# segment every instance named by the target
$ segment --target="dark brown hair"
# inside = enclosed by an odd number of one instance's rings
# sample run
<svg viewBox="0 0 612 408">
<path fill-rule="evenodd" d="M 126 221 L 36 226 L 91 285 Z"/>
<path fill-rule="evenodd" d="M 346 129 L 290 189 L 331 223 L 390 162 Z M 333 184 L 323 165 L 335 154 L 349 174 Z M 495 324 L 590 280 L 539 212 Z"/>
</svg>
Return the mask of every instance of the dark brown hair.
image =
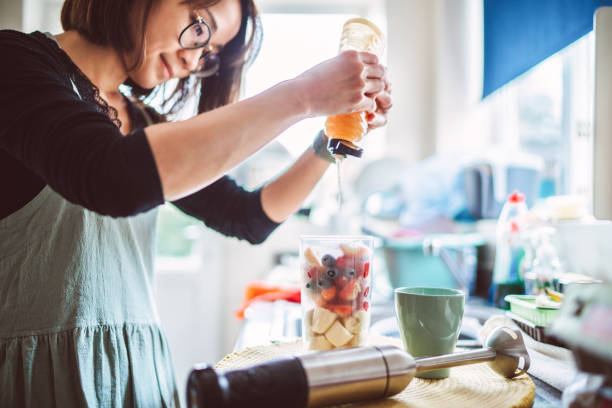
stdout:
<svg viewBox="0 0 612 408">
<path fill-rule="evenodd" d="M 200 98 L 198 108 L 199 113 L 208 111 L 238 100 L 242 78 L 245 65 L 251 64 L 257 56 L 262 38 L 262 30 L 256 7 L 253 0 L 240 0 L 242 12 L 240 29 L 238 33 L 219 53 L 221 64 L 218 74 L 201 80 Z"/>
<path fill-rule="evenodd" d="M 189 98 L 199 94 L 198 112 L 204 112 L 233 102 L 238 99 L 242 76 L 245 65 L 256 57 L 261 39 L 261 24 L 253 0 L 240 0 L 242 13 L 240 31 L 220 52 L 221 65 L 219 71 L 216 75 L 201 80 L 191 77 L 178 80 L 175 85 L 164 84 L 152 89 L 144 89 L 130 79 L 126 83 L 132 94 L 142 101 L 148 102 L 161 91 L 164 100 L 161 104 L 162 114 L 173 114 L 179 111 L 187 102 Z M 124 59 L 126 69 L 131 70 L 141 64 L 144 58 L 145 27 L 151 10 L 157 0 L 65 0 L 61 14 L 61 22 L 64 30 L 76 30 L 94 44 L 113 47 L 123 57 L 134 50 L 140 50 L 135 61 L 129 67 Z M 203 8 L 210 7 L 222 0 L 184 0 L 194 8 Z M 167 86 L 173 87 L 168 93 Z"/>
</svg>

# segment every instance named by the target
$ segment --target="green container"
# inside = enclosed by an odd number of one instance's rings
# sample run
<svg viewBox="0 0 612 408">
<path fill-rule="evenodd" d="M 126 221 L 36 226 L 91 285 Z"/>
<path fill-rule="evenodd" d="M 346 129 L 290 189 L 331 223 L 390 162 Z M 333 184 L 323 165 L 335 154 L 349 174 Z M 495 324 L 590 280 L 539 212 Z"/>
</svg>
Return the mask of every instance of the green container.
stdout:
<svg viewBox="0 0 612 408">
<path fill-rule="evenodd" d="M 383 251 L 390 284 L 394 288 L 410 286 L 421 287 L 458 288 L 458 283 L 451 273 L 448 267 L 438 255 L 427 255 L 423 248 L 425 240 L 432 241 L 446 249 L 451 261 L 458 267 L 458 271 L 462 276 L 463 280 L 468 284 L 468 289 L 472 289 L 475 280 L 477 255 L 476 247 L 484 244 L 484 240 L 480 234 L 474 233 L 464 233 L 460 234 L 444 234 L 428 235 L 424 238 L 414 239 L 385 239 L 380 249 Z"/>
<path fill-rule="evenodd" d="M 536 296 L 524 295 L 508 295 L 503 299 L 509 303 L 511 312 L 516 315 L 531 322 L 537 326 L 546 327 L 555 319 L 559 312 L 559 308 L 540 306 L 536 306 Z"/>
</svg>

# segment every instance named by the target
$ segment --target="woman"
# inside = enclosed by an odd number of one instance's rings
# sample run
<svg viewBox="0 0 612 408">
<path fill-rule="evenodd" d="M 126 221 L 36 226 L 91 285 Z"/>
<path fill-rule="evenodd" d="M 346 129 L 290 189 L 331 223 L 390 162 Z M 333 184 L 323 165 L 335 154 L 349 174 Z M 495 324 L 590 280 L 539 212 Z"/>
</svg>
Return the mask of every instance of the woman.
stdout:
<svg viewBox="0 0 612 408">
<path fill-rule="evenodd" d="M 153 244 L 157 206 L 168 201 L 222 233 L 259 243 L 297 208 L 329 166 L 324 135 L 319 134 L 314 143 L 281 177 L 252 193 L 243 190 L 224 174 L 299 120 L 309 117 L 367 110 L 374 113 L 370 127 L 383 125 L 391 102 L 386 71 L 372 54 L 349 52 L 325 62 L 250 99 L 235 102 L 244 65 L 254 54 L 254 40 L 258 31 L 256 9 L 251 0 L 66 0 L 61 14 L 65 32 L 55 37 L 41 33 L 0 32 L 0 50 L 8 63 L 0 65 L 0 187 L 3 191 L 0 206 L 0 395 L 7 406 L 175 406 L 179 403 L 170 354 L 156 314 L 152 294 Z M 164 102 L 172 114 L 199 88 L 199 114 L 185 121 L 169 122 L 141 102 L 172 78 L 182 79 Z M 129 99 L 118 89 L 126 83 Z"/>
</svg>

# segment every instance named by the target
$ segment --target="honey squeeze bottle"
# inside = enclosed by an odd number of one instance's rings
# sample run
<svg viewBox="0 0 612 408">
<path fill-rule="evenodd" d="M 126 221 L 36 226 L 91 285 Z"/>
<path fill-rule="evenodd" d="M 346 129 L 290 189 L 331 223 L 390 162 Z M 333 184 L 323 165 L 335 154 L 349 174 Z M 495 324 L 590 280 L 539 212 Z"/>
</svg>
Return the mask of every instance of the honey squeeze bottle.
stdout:
<svg viewBox="0 0 612 408">
<path fill-rule="evenodd" d="M 329 139 L 328 150 L 339 159 L 345 158 L 348 154 L 360 158 L 364 150 L 356 144 L 360 142 L 367 131 L 368 127 L 366 112 L 356 112 L 352 113 L 337 115 L 328 117 L 325 126 L 325 133 Z M 379 28 L 369 21 L 362 18 L 354 18 L 349 20 L 344 24 L 340 42 L 339 52 L 350 50 L 363 51 L 370 52 L 376 55 L 381 59 L 384 49 L 384 41 L 382 33 Z"/>
<path fill-rule="evenodd" d="M 366 133 L 368 129 L 367 112 L 356 112 L 346 114 L 331 116 L 327 118 L 325 126 L 325 133 L 329 139 L 328 150 L 336 157 L 338 192 L 338 213 L 341 217 L 343 200 L 341 174 L 342 161 L 348 155 L 361 158 L 363 150 L 358 144 Z M 354 18 L 349 20 L 344 24 L 340 40 L 339 53 L 348 50 L 371 52 L 381 59 L 384 49 L 384 38 L 380 29 L 370 21 L 362 18 Z"/>
</svg>

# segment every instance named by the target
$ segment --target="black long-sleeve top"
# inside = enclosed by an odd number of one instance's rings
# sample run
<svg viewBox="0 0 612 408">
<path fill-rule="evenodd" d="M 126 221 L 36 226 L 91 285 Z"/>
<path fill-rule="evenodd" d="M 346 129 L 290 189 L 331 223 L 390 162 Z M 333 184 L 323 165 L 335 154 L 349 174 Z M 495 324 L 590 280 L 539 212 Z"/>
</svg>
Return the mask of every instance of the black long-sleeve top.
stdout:
<svg viewBox="0 0 612 408">
<path fill-rule="evenodd" d="M 143 129 L 145 123 L 141 112 L 131 104 L 129 110 L 134 130 L 127 136 L 122 135 L 97 94 L 97 90 L 53 40 L 41 33 L 24 34 L 16 31 L 0 30 L 0 51 L 4 61 L 0 66 L 0 220 L 20 209 L 48 185 L 69 201 L 101 214 L 116 217 L 130 216 L 150 210 L 164 202 L 160 180 L 154 158 Z M 261 191 L 247 192 L 226 176 L 203 189 L 173 203 L 184 212 L 201 220 L 208 226 L 226 235 L 245 239 L 252 243 L 260 243 L 279 225 L 268 218 L 261 205 Z"/>
</svg>

